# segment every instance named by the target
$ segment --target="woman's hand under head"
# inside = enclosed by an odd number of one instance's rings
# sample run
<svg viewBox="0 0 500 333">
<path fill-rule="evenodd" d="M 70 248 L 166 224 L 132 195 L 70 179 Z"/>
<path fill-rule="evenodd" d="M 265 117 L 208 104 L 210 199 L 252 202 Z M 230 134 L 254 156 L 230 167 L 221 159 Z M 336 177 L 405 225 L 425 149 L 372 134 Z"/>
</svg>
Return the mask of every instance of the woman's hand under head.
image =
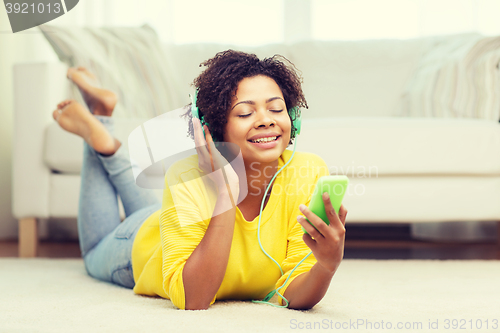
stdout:
<svg viewBox="0 0 500 333">
<path fill-rule="evenodd" d="M 297 220 L 308 233 L 303 235 L 303 239 L 307 246 L 311 249 L 319 264 L 328 272 L 334 273 L 343 258 L 345 237 L 345 222 L 347 211 L 342 204 L 337 215 L 332 205 L 329 195 L 325 192 L 322 197 L 324 202 L 325 208 L 330 224 L 328 225 L 319 217 L 311 211 L 304 204 L 299 207 L 301 211 L 314 226 L 314 227 L 302 216 L 298 216 Z"/>
<path fill-rule="evenodd" d="M 229 191 L 235 203 L 239 195 L 239 179 L 237 174 L 232 167 L 216 148 L 209 130 L 205 124 L 206 141 L 203 132 L 199 118 L 193 118 L 193 123 L 195 143 L 199 161 L 199 166 L 215 184 L 219 191 Z"/>
</svg>

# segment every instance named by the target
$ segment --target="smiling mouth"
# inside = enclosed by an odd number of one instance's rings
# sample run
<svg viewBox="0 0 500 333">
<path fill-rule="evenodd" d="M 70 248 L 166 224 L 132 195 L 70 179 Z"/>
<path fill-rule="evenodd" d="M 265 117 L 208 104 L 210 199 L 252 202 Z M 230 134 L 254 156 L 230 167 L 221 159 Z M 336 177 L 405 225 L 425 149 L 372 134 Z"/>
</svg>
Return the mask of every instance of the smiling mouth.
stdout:
<svg viewBox="0 0 500 333">
<path fill-rule="evenodd" d="M 275 137 L 259 138 L 261 139 L 252 140 L 248 140 L 249 142 L 256 143 L 264 143 L 273 142 L 277 140 L 280 136 L 273 136 Z"/>
</svg>

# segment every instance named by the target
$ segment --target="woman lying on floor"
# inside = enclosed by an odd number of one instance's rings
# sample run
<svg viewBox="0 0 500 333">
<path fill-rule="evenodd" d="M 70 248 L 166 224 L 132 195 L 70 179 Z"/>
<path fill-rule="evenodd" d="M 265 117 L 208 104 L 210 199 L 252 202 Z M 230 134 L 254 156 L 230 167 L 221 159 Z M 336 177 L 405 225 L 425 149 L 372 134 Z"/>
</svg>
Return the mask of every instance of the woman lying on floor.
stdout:
<svg viewBox="0 0 500 333">
<path fill-rule="evenodd" d="M 189 116 L 189 134 L 195 140 L 197 154 L 177 162 L 167 170 L 162 204 L 158 203 L 153 193 L 135 184 L 128 153 L 113 135 L 113 110 L 118 98 L 113 92 L 99 88 L 95 76 L 82 67 L 68 69 L 68 76 L 80 89 L 91 112 L 72 99 L 60 103 L 52 115 L 62 128 L 82 137 L 85 141 L 78 220 L 80 246 L 88 275 L 129 288 L 138 294 L 169 298 L 179 309 L 206 309 L 218 299 L 256 300 L 264 298 L 278 289 L 280 303 L 295 309 L 310 309 L 323 298 L 343 257 L 346 210 L 342 205 L 337 216 L 326 193 L 323 197 L 330 225 L 326 224 L 307 208 L 316 180 L 329 173 L 325 162 L 317 155 L 286 150 L 295 138 L 298 107 L 307 107 L 301 86 L 301 80 L 294 67 L 280 56 L 260 60 L 254 55 L 228 50 L 203 63 L 206 68 L 194 82 L 200 119 Z M 244 167 L 243 177 L 235 171 L 214 144 L 213 137 L 238 148 Z M 120 223 L 117 193 L 123 202 L 126 219 Z M 313 255 L 308 257 L 294 270 L 297 264 L 312 251 Z M 304 214 L 318 230 L 304 219 Z M 282 168 L 273 182 L 272 178 Z M 301 226 L 309 233 L 303 233 Z"/>
</svg>

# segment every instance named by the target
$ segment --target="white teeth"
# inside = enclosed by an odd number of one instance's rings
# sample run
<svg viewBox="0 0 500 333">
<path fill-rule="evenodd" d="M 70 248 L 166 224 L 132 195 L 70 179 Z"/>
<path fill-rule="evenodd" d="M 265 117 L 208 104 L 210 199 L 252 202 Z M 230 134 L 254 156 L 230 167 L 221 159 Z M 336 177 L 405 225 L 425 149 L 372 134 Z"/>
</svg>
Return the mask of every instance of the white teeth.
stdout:
<svg viewBox="0 0 500 333">
<path fill-rule="evenodd" d="M 277 138 L 277 136 L 273 136 L 275 137 L 262 138 L 254 140 L 249 140 L 252 142 L 259 143 L 275 141 Z"/>
</svg>

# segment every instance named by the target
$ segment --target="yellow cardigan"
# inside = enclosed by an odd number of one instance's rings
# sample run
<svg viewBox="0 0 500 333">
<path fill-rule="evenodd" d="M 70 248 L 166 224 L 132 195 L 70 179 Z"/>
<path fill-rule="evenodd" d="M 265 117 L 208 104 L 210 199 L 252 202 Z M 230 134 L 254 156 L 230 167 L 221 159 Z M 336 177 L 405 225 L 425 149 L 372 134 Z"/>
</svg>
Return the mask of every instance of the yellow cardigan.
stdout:
<svg viewBox="0 0 500 333">
<path fill-rule="evenodd" d="M 311 251 L 302 240 L 302 230 L 295 217 L 301 214 L 298 208 L 300 204 L 308 205 L 317 180 L 322 176 L 329 174 L 327 166 L 321 158 L 313 154 L 296 152 L 292 161 L 276 178 L 269 200 L 262 214 L 260 237 L 263 248 L 281 265 L 284 273 L 282 277 L 277 265 L 263 253 L 259 246 L 257 234 L 259 216 L 252 221 L 246 221 L 240 210 L 236 208 L 235 226 L 228 264 L 223 281 L 211 304 L 217 299 L 237 299 L 242 300 L 261 299 L 274 289 L 282 285 L 296 264 Z M 143 223 L 134 241 L 132 252 L 132 264 L 135 283 L 134 293 L 152 296 L 157 295 L 171 300 L 176 307 L 185 309 L 185 297 L 182 274 L 185 263 L 202 239 L 207 229 L 216 201 L 216 193 L 207 189 L 207 178 L 201 178 L 202 173 L 198 166 L 198 156 L 194 155 L 173 164 L 166 173 L 162 209 L 154 213 Z M 293 273 L 286 285 L 279 291 L 282 295 L 296 276 L 311 269 L 316 261 L 312 253 Z M 279 169 L 283 166 L 293 153 L 286 149 L 279 159 Z"/>
</svg>

